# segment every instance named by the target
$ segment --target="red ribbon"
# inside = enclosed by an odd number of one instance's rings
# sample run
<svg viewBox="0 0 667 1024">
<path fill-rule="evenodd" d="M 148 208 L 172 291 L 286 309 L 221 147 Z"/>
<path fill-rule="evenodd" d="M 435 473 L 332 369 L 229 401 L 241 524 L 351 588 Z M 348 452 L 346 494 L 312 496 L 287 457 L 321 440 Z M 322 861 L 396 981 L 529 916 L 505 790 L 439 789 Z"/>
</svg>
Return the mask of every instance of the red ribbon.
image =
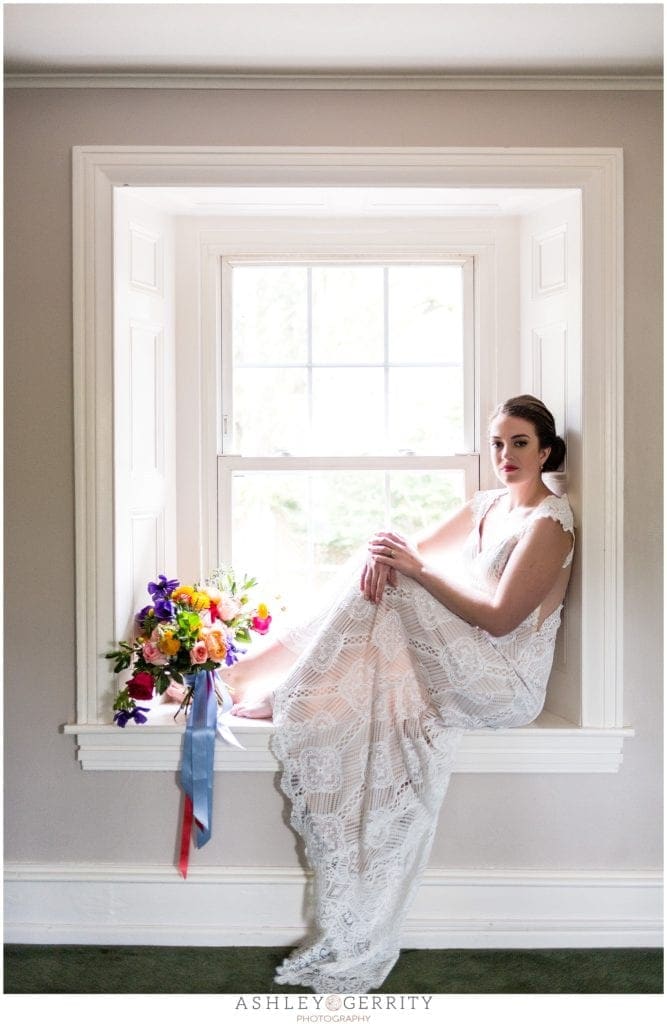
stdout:
<svg viewBox="0 0 667 1024">
<path fill-rule="evenodd" d="M 186 880 L 188 867 L 190 844 L 193 820 L 193 804 L 192 800 L 189 796 L 185 796 L 182 822 L 179 867 L 180 872 Z"/>
</svg>

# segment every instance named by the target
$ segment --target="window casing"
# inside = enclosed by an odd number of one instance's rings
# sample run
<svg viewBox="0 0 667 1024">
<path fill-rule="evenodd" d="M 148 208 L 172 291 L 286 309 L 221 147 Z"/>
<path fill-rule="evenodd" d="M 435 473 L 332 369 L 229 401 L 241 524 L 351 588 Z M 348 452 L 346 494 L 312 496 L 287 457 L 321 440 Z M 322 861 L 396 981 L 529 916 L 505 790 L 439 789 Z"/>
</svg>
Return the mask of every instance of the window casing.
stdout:
<svg viewBox="0 0 667 1024">
<path fill-rule="evenodd" d="M 78 737 L 78 757 L 85 768 L 172 769 L 178 764 L 179 730 L 167 725 L 123 732 L 107 724 L 111 681 L 99 655 L 114 636 L 113 461 L 113 401 L 109 368 L 112 351 L 113 191 L 128 185 L 158 187 L 173 183 L 202 184 L 314 184 L 427 183 L 453 187 L 471 181 L 491 187 L 580 188 L 582 199 L 583 335 L 587 341 L 582 353 L 578 410 L 586 409 L 586 430 L 567 438 L 574 457 L 568 469 L 568 487 L 577 517 L 581 632 L 581 721 L 537 724 L 527 729 L 467 736 L 461 754 L 460 771 L 616 771 L 620 764 L 624 738 L 633 734 L 624 724 L 622 708 L 622 395 L 622 153 L 616 150 L 335 150 L 291 150 L 287 158 L 273 150 L 188 149 L 184 148 L 79 147 L 74 150 L 74 346 L 77 574 L 77 721 L 64 729 Z M 215 353 L 203 342 L 218 330 L 215 310 L 220 308 L 219 256 L 226 247 L 202 234 L 199 243 L 200 262 L 191 274 L 202 286 L 197 295 L 197 333 L 187 359 L 195 358 L 202 380 L 218 379 Z M 218 483 L 197 470 L 191 474 L 188 499 L 200 521 L 197 552 L 183 553 L 190 563 L 210 564 L 218 529 L 211 496 Z M 233 762 L 219 750 L 216 765 L 221 770 L 276 770 L 266 757 L 266 725 L 241 727 L 248 753 Z M 498 354 L 496 332 L 488 364 L 480 366 L 479 402 L 484 411 L 513 382 Z M 478 328 L 484 334 L 486 317 L 503 295 L 482 295 L 493 283 L 493 273 L 475 296 Z M 479 267 L 501 265 L 495 245 L 478 239 L 467 248 L 479 252 Z M 201 465 L 215 465 L 216 438 L 200 431 Z M 200 425 L 210 422 L 211 395 L 202 395 Z M 481 486 L 493 486 L 481 466 Z"/>
</svg>

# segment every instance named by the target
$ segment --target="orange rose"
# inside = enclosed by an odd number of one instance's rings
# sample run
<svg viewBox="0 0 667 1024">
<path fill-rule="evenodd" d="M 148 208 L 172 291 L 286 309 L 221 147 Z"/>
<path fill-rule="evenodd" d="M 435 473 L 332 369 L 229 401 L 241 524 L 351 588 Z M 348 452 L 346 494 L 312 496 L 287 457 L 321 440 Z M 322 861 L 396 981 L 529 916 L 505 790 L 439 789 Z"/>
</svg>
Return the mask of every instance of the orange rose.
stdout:
<svg viewBox="0 0 667 1024">
<path fill-rule="evenodd" d="M 212 660 L 219 661 L 223 661 L 227 653 L 227 646 L 224 634 L 221 629 L 215 627 L 204 631 L 203 638 L 209 655 Z"/>
</svg>

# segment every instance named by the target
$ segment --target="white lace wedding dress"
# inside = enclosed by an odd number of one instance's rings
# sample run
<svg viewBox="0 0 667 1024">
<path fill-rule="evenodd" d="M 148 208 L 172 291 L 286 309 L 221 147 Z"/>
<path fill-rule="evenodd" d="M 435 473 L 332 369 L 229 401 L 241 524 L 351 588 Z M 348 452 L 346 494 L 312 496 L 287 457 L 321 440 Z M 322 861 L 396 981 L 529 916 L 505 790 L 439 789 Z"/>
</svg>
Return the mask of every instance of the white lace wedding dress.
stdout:
<svg viewBox="0 0 667 1024">
<path fill-rule="evenodd" d="M 380 986 L 399 956 L 402 925 L 426 864 L 460 737 L 465 729 L 519 726 L 532 722 L 542 710 L 562 605 L 539 625 L 539 608 L 509 634 L 497 638 L 455 616 L 412 579 L 399 575 L 396 587 L 387 589 L 379 606 L 369 603 L 359 592 L 358 575 L 322 619 L 282 639 L 301 655 L 284 683 L 275 691 L 272 749 L 282 766 L 282 789 L 292 802 L 291 823 L 302 837 L 313 874 L 311 904 L 316 930 L 311 942 L 293 952 L 276 971 L 278 983 L 310 986 L 317 992 L 366 992 Z M 465 545 L 463 560 L 470 583 L 492 593 L 518 540 L 540 516 L 553 517 L 573 536 L 573 516 L 567 498 L 549 497 L 525 519 L 509 517 L 507 535 L 488 549 L 481 550 L 479 523 L 502 491 L 479 492 L 474 501 L 475 525 Z"/>
</svg>

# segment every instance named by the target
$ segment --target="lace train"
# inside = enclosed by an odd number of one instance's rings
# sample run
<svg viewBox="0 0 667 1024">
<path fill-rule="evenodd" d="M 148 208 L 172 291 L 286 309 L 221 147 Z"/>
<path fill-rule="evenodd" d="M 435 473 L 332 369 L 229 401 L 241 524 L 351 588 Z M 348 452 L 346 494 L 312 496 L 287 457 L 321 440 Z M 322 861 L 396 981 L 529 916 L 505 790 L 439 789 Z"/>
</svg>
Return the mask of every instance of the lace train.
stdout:
<svg viewBox="0 0 667 1024">
<path fill-rule="evenodd" d="M 412 580 L 400 576 L 398 586 L 387 589 L 380 605 L 372 605 L 360 595 L 357 584 L 346 590 L 324 618 L 290 644 L 306 646 L 285 682 L 275 691 L 272 749 L 282 766 L 281 788 L 292 803 L 291 823 L 302 838 L 313 873 L 311 907 L 317 930 L 311 941 L 291 954 L 277 971 L 277 983 L 310 986 L 318 992 L 366 992 L 380 986 L 399 956 L 401 929 L 429 856 L 439 813 L 463 729 L 528 724 L 542 708 L 557 624 L 553 616 L 536 632 L 533 616 L 500 642 L 452 614 Z"/>
</svg>

